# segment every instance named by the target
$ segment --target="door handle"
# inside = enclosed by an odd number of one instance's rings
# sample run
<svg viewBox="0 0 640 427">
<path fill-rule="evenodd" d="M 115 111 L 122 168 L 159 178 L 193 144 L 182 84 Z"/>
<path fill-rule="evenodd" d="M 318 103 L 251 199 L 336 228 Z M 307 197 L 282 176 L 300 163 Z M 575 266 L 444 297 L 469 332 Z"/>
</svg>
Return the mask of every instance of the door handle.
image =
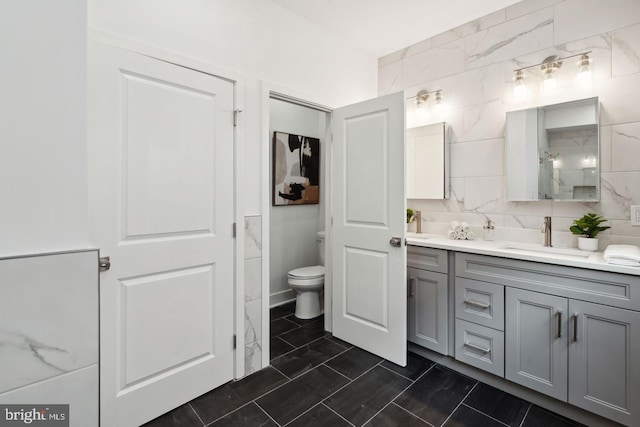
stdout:
<svg viewBox="0 0 640 427">
<path fill-rule="evenodd" d="M 100 257 L 99 260 L 99 271 L 102 272 L 107 271 L 111 268 L 111 264 L 110 257 L 106 256 L 108 257 Z"/>
<path fill-rule="evenodd" d="M 389 244 L 393 247 L 401 247 L 402 245 L 402 238 L 400 237 L 392 237 L 389 242 Z"/>
<path fill-rule="evenodd" d="M 563 314 L 562 310 L 558 310 L 557 315 L 558 319 L 557 322 L 557 338 L 561 338 L 562 336 L 562 314 Z"/>
<path fill-rule="evenodd" d="M 408 282 L 407 285 L 408 289 L 407 290 L 408 297 L 413 297 L 414 295 L 414 286 L 415 280 L 418 278 L 414 277 L 411 277 Z"/>
<path fill-rule="evenodd" d="M 578 327 L 579 315 L 577 312 L 573 314 L 574 324 L 574 328 L 573 335 L 574 333 L 573 341 L 576 342 L 578 341 Z"/>
</svg>

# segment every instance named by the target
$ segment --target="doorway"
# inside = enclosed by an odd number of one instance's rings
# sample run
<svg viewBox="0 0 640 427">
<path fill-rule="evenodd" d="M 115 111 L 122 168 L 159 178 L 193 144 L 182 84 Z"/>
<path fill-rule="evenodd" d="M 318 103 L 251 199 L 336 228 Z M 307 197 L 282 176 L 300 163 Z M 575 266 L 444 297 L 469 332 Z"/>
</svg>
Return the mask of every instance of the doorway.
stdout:
<svg viewBox="0 0 640 427">
<path fill-rule="evenodd" d="M 330 110 L 324 107 L 271 92 L 269 96 L 269 178 L 268 182 L 269 200 L 273 201 L 273 146 L 274 131 L 319 139 L 320 155 L 319 197 L 317 204 L 310 204 L 275 206 L 270 202 L 269 215 L 269 306 L 274 307 L 295 300 L 295 294 L 288 285 L 287 273 L 296 268 L 317 265 L 321 262 L 317 241 L 317 232 L 325 230 L 329 195 L 329 183 L 328 176 L 330 154 L 328 140 L 330 125 Z M 329 279 L 325 276 L 325 311 L 329 304 L 330 292 L 327 293 Z"/>
</svg>

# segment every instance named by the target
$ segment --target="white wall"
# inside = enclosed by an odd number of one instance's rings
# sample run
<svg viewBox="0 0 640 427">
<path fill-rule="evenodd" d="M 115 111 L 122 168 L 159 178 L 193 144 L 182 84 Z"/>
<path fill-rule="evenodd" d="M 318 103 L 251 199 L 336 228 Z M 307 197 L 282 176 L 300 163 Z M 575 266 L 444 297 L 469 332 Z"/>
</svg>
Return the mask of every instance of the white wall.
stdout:
<svg viewBox="0 0 640 427">
<path fill-rule="evenodd" d="M 423 230 L 444 232 L 448 222 L 454 219 L 466 221 L 479 228 L 488 217 L 496 224 L 496 239 L 508 235 L 512 238 L 542 243 L 540 228 L 544 216 L 553 216 L 554 244 L 561 246 L 576 246 L 576 240 L 568 230 L 573 220 L 591 211 L 607 217 L 612 228 L 600 234 L 600 250 L 610 243 L 640 244 L 640 227 L 630 226 L 630 205 L 640 204 L 640 109 L 637 101 L 640 97 L 640 2 L 636 0 L 526 0 L 379 59 L 379 91 L 380 95 L 406 89 L 408 97 L 422 89 L 442 89 L 448 109 L 446 120 L 452 128 L 451 163 L 453 196 L 449 201 L 410 201 L 409 206 L 423 211 Z M 584 98 L 598 96 L 600 103 L 600 139 L 601 201 L 597 203 L 564 202 L 560 201 L 506 202 L 504 139 L 506 111 Z M 512 80 L 515 69 L 540 63 L 550 55 L 566 56 L 592 50 L 593 87 L 587 89 L 578 87 L 573 81 L 577 71 L 576 58 L 566 59 L 562 68 L 565 78 L 559 82 L 564 85 L 554 93 L 543 93 L 533 81 L 541 82 L 540 70 L 536 68 L 526 71 L 532 94 L 522 105 L 512 97 Z"/>
<path fill-rule="evenodd" d="M 288 11 L 267 0 L 186 0 L 167 2 L 152 0 L 89 0 L 89 28 L 112 33 L 175 52 L 243 74 L 246 79 L 246 104 L 242 119 L 245 125 L 246 151 L 245 165 L 246 175 L 245 201 L 246 215 L 260 214 L 262 192 L 260 155 L 266 155 L 261 127 L 259 80 L 290 88 L 292 94 L 320 104 L 336 107 L 376 96 L 377 63 L 376 58 L 349 47 L 345 43 L 311 23 L 307 23 Z"/>
<path fill-rule="evenodd" d="M 325 136 L 327 113 L 275 99 L 271 99 L 269 104 L 270 108 L 270 136 L 275 131 L 307 136 L 320 139 L 321 167 L 321 188 L 320 203 L 316 205 L 272 206 L 270 212 L 270 306 L 296 297 L 287 283 L 287 274 L 291 269 L 319 264 L 319 254 L 316 242 L 316 232 L 324 227 L 320 213 L 325 209 L 324 190 L 324 178 L 326 151 Z M 269 144 L 271 151 L 273 144 Z"/>
<path fill-rule="evenodd" d="M 5 0 L 0 3 L 0 103 L 0 141 L 2 148 L 0 165 L 0 256 L 4 256 L 83 248 L 88 247 L 88 233 L 86 167 L 86 0 L 61 0 L 53 2 L 48 0 Z"/>
</svg>

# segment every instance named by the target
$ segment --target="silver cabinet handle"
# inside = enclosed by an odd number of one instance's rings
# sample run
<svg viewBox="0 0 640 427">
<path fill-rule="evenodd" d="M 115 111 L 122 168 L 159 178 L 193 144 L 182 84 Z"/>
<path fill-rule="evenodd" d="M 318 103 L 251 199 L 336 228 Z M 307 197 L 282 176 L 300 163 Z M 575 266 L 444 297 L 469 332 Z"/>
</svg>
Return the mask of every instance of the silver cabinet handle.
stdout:
<svg viewBox="0 0 640 427">
<path fill-rule="evenodd" d="M 400 237 L 392 237 L 389 242 L 389 244 L 393 247 L 401 247 L 402 245 L 402 238 Z"/>
<path fill-rule="evenodd" d="M 464 346 L 480 351 L 484 353 L 488 353 L 492 350 L 490 348 L 484 347 L 474 344 L 470 342 L 466 342 L 465 341 Z"/>
<path fill-rule="evenodd" d="M 466 304 L 477 307 L 486 309 L 490 307 L 490 304 L 488 303 L 484 303 L 479 301 L 467 299 L 465 299 L 464 302 Z"/>
<path fill-rule="evenodd" d="M 411 277 L 408 282 L 407 287 L 408 298 L 409 297 L 413 297 L 414 295 L 414 288 L 415 280 L 418 278 L 416 277 Z"/>
<path fill-rule="evenodd" d="M 577 312 L 573 314 L 574 322 L 574 329 L 573 333 L 574 333 L 573 341 L 576 342 L 578 341 L 578 324 L 579 316 Z"/>
<path fill-rule="evenodd" d="M 557 338 L 561 338 L 562 336 L 562 314 L 563 314 L 562 310 L 558 310 L 557 315 L 558 320 L 557 327 L 558 328 L 557 333 Z"/>
</svg>

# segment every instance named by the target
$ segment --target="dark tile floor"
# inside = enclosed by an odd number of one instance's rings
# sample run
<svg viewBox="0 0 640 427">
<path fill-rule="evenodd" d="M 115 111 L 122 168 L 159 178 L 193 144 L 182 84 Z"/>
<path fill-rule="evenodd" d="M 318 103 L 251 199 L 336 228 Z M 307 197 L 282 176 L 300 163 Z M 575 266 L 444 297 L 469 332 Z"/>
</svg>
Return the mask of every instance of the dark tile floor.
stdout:
<svg viewBox="0 0 640 427">
<path fill-rule="evenodd" d="M 462 375 L 412 353 L 408 353 L 408 365 L 402 368 L 334 337 L 323 331 L 323 319 L 299 320 L 293 316 L 293 303 L 271 309 L 271 366 L 235 382 L 228 383 L 146 424 L 145 427 L 262 426 L 290 426 L 295 427 L 388 426 L 503 427 L 575 427 L 581 425 L 521 399 Z"/>
</svg>

